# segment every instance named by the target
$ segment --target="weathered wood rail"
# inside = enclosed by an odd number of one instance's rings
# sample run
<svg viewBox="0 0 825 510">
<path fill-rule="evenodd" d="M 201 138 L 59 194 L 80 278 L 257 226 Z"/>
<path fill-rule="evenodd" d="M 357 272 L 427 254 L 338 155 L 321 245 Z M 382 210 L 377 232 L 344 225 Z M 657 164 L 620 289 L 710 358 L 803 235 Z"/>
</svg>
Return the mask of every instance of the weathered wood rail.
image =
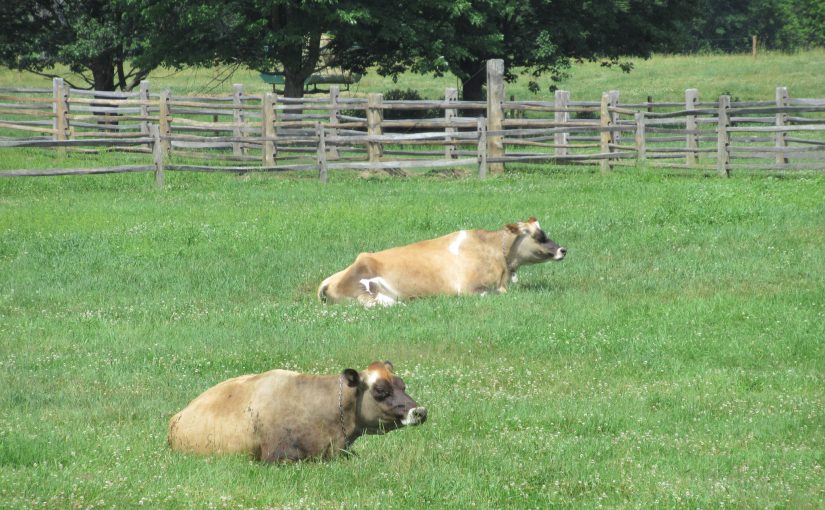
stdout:
<svg viewBox="0 0 825 510">
<path fill-rule="evenodd" d="M 335 86 L 326 97 L 284 98 L 271 94 L 247 95 L 239 83 L 225 96 L 176 96 L 167 91 L 151 92 L 147 81 L 137 91 L 125 93 L 76 90 L 55 78 L 52 89 L 0 88 L 0 149 L 15 147 L 51 147 L 66 151 L 120 150 L 147 154 L 146 164 L 111 167 L 0 170 L 0 176 L 63 175 L 153 171 L 160 185 L 167 171 L 234 172 L 316 171 L 322 181 L 328 180 L 330 170 L 388 170 L 469 166 L 476 168 L 480 176 L 503 171 L 505 164 L 536 163 L 599 165 L 603 173 L 626 164 L 695 169 L 727 175 L 734 170 L 770 170 L 825 169 L 825 99 L 791 99 L 786 88 L 778 88 L 774 99 L 763 101 L 732 101 L 728 95 L 702 102 L 696 89 L 685 90 L 684 101 L 621 103 L 619 91 L 606 91 L 598 101 L 573 101 L 568 91 L 557 91 L 551 101 L 505 101 L 501 61 L 488 62 L 489 101 L 485 102 L 458 101 L 456 89 L 446 89 L 443 100 L 387 101 L 380 93 L 361 97 L 343 97 Z M 463 112 L 486 112 L 484 116 L 470 117 Z"/>
</svg>

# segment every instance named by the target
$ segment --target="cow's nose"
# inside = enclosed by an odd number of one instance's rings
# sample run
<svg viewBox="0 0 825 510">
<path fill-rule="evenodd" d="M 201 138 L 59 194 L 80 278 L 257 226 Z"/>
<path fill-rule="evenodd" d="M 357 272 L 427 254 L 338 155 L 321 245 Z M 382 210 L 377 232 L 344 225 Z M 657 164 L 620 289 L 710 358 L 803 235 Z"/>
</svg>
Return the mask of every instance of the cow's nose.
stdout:
<svg viewBox="0 0 825 510">
<path fill-rule="evenodd" d="M 427 412 L 426 408 L 422 407 L 417 407 L 411 409 L 407 412 L 406 417 L 401 421 L 402 425 L 418 425 L 424 423 L 427 417 Z"/>
<path fill-rule="evenodd" d="M 568 250 L 564 247 L 559 247 L 558 250 L 558 255 L 557 255 L 559 259 L 564 257 L 566 255 L 567 251 Z"/>
<path fill-rule="evenodd" d="M 423 407 L 419 407 L 414 409 L 413 409 L 412 413 L 418 422 L 419 423 L 423 423 L 427 418 L 427 409 Z"/>
</svg>

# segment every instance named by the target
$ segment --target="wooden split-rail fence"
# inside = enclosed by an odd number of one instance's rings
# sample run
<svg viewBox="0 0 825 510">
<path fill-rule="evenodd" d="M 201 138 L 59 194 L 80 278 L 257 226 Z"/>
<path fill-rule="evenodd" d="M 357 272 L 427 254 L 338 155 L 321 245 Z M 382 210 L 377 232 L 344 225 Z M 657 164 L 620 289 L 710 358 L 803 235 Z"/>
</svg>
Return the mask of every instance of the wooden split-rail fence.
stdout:
<svg viewBox="0 0 825 510">
<path fill-rule="evenodd" d="M 604 173 L 621 164 L 694 169 L 728 175 L 733 170 L 792 170 L 825 168 L 825 99 L 792 99 L 785 87 L 776 88 L 776 97 L 763 101 L 732 101 L 728 95 L 702 102 L 696 89 L 685 90 L 684 101 L 621 103 L 618 91 L 605 92 L 599 101 L 575 101 L 567 91 L 557 91 L 552 101 L 526 101 L 506 100 L 502 60 L 490 60 L 487 67 L 488 97 L 486 102 L 459 101 L 456 89 L 447 89 L 442 100 L 392 101 L 377 93 L 362 97 L 345 97 L 333 86 L 327 96 L 295 99 L 268 94 L 248 96 L 240 83 L 226 96 L 174 96 L 169 91 L 151 92 L 147 81 L 135 92 L 84 91 L 67 87 L 61 79 L 55 79 L 52 89 L 0 88 L 0 157 L 5 147 L 56 147 L 60 153 L 89 152 L 83 164 L 95 164 L 94 154 L 112 150 L 134 152 L 137 164 L 106 167 L 0 169 L 0 176 L 31 176 L 134 172 L 154 172 L 159 186 L 168 171 L 239 172 L 314 171 L 324 183 L 332 170 L 403 171 L 407 169 L 474 167 L 480 176 L 503 171 L 506 163 L 598 164 Z"/>
</svg>

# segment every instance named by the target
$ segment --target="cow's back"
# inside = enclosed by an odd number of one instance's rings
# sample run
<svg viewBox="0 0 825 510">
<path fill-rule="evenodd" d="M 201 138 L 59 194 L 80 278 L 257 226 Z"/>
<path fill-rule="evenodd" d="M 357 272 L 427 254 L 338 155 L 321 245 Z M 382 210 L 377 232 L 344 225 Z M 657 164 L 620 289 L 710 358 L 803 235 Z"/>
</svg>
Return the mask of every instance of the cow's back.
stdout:
<svg viewBox="0 0 825 510">
<path fill-rule="evenodd" d="M 465 294 L 488 288 L 493 289 L 497 287 L 505 268 L 500 246 L 492 244 L 483 237 L 482 231 L 469 230 L 455 232 L 448 235 L 382 251 L 374 255 L 381 263 L 383 276 L 395 285 L 402 298 L 417 297 L 442 294 Z"/>
<path fill-rule="evenodd" d="M 253 452 L 260 448 L 261 408 L 261 402 L 267 401 L 270 396 L 283 393 L 282 388 L 289 386 L 298 373 L 284 370 L 273 370 L 265 373 L 246 375 L 227 380 L 212 387 L 197 397 L 185 408 L 170 419 L 168 439 L 170 446 L 174 449 L 187 452 L 204 454 L 215 453 Z"/>
</svg>

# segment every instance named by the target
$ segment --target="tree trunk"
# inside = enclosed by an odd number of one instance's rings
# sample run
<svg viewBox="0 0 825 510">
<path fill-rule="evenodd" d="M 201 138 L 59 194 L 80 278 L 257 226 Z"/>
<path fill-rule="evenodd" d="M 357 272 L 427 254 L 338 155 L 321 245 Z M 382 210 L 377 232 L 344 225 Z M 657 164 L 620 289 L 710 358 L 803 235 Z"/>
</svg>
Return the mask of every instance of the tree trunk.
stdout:
<svg viewBox="0 0 825 510">
<path fill-rule="evenodd" d="M 469 77 L 462 80 L 462 100 L 467 101 L 486 101 L 486 96 L 484 88 L 486 84 L 486 62 L 464 62 L 459 65 L 463 76 Z M 486 114 L 486 110 L 472 109 L 462 111 L 463 116 L 479 117 Z"/>
<path fill-rule="evenodd" d="M 300 98 L 304 96 L 304 81 L 311 76 L 317 67 L 320 51 L 321 28 L 316 28 L 312 33 L 306 34 L 304 46 L 296 46 L 287 50 L 283 58 L 285 80 L 284 93 L 285 97 Z"/>
<path fill-rule="evenodd" d="M 106 91 L 111 92 L 115 91 L 115 71 L 114 62 L 109 58 L 103 56 L 92 63 L 91 68 L 94 83 L 93 87 L 95 91 Z M 117 121 L 103 119 L 96 122 L 101 125 L 117 125 Z M 107 105 L 92 103 L 91 107 L 106 107 Z M 96 112 L 93 114 L 103 116 L 108 115 L 105 113 Z"/>
<path fill-rule="evenodd" d="M 302 76 L 301 73 L 290 73 L 288 69 L 285 74 L 284 95 L 285 97 L 296 98 L 302 98 L 304 95 L 304 82 L 308 76 Z"/>
<path fill-rule="evenodd" d="M 115 91 L 115 73 L 114 64 L 112 60 L 103 56 L 90 64 L 90 68 L 93 78 L 93 86 L 94 90 L 103 91 Z"/>
<path fill-rule="evenodd" d="M 486 72 L 483 64 L 473 64 L 474 70 L 479 68 L 476 66 L 481 66 L 482 71 L 476 72 L 463 82 L 462 93 L 462 99 L 466 101 L 485 101 L 486 97 L 484 87 L 486 84 Z"/>
</svg>

